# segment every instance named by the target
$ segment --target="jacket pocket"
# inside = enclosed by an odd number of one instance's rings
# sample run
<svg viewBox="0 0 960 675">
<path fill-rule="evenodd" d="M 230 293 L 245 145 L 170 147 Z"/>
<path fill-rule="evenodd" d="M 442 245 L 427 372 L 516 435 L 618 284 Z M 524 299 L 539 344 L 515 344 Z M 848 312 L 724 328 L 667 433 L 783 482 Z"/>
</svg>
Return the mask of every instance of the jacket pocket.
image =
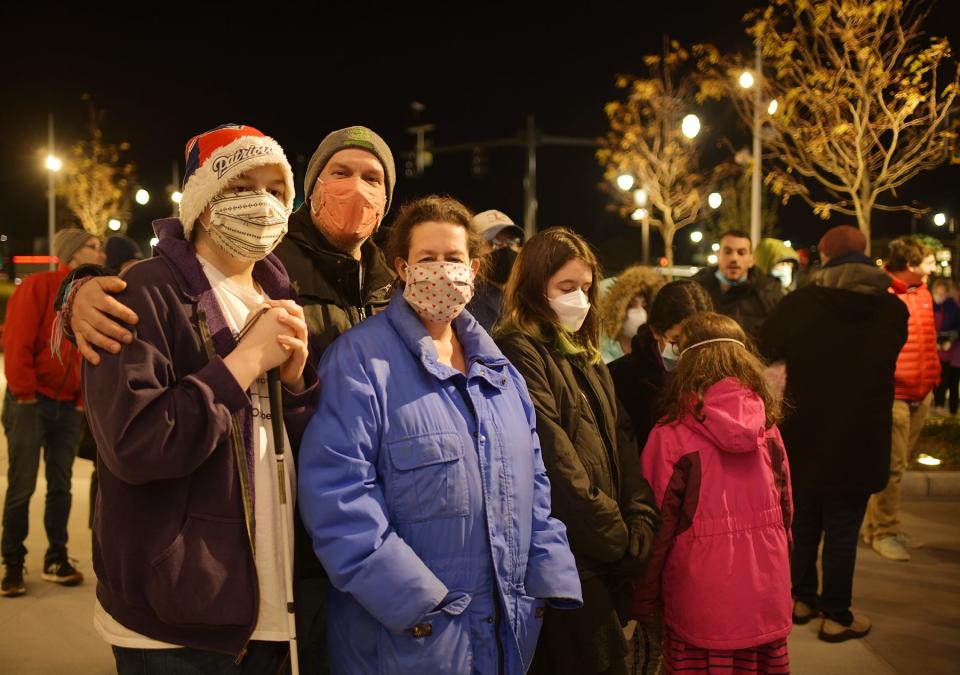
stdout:
<svg viewBox="0 0 960 675">
<path fill-rule="evenodd" d="M 393 517 L 397 522 L 414 522 L 447 517 L 459 517 L 467 515 L 468 507 L 467 484 L 463 442 L 458 433 L 448 432 L 404 438 L 387 444 L 392 469 L 385 488 Z"/>
<path fill-rule="evenodd" d="M 378 649 L 379 672 L 383 675 L 394 675 L 398 673 L 435 673 L 468 674 L 473 672 L 473 654 L 469 628 L 470 614 L 468 610 L 471 599 L 470 594 L 462 594 L 438 610 L 428 613 L 413 626 L 399 635 L 394 634 L 382 625 L 379 630 Z"/>
<path fill-rule="evenodd" d="M 517 595 L 515 607 L 515 633 L 517 637 L 524 668 L 529 668 L 532 662 L 543 623 L 546 607 L 546 600 L 523 595 Z"/>
<path fill-rule="evenodd" d="M 174 626 L 251 625 L 255 618 L 255 577 L 243 520 L 190 515 L 181 531 L 170 545 L 152 562 L 145 589 L 147 600 L 161 621 Z"/>
</svg>

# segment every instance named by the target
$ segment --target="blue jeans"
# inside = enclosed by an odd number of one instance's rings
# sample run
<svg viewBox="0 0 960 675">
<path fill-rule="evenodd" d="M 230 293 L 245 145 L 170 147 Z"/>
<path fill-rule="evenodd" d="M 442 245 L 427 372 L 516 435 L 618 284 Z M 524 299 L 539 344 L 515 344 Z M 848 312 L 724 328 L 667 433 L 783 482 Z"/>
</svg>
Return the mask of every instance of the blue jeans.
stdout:
<svg viewBox="0 0 960 675">
<path fill-rule="evenodd" d="M 794 490 L 793 497 L 795 510 L 792 528 L 794 547 L 791 563 L 792 591 L 795 598 L 823 612 L 826 617 L 848 626 L 853 619 L 850 609 L 859 530 L 864 517 L 869 494 L 859 493 L 844 495 L 823 495 Z M 818 579 L 817 560 L 821 537 L 823 541 L 822 566 L 822 592 L 818 594 Z"/>
<path fill-rule="evenodd" d="M 29 504 L 36 487 L 41 447 L 43 448 L 47 489 L 45 504 L 44 523 L 49 544 L 44 560 L 44 566 L 50 563 L 65 560 L 67 555 L 67 524 L 71 506 L 71 485 L 73 464 L 80 439 L 81 427 L 81 413 L 76 410 L 72 401 L 61 402 L 39 395 L 36 404 L 18 403 L 7 390 L 3 403 L 2 422 L 7 437 L 9 461 L 7 490 L 4 502 L 2 542 L 1 546 L 4 565 L 22 565 L 27 552 L 24 542 L 29 532 Z"/>
<path fill-rule="evenodd" d="M 190 648 L 166 649 L 139 649 L 112 647 L 118 675 L 279 675 L 289 672 L 288 643 L 281 642 L 251 641 L 247 647 L 247 653 L 238 667 L 233 656 L 216 652 Z"/>
</svg>

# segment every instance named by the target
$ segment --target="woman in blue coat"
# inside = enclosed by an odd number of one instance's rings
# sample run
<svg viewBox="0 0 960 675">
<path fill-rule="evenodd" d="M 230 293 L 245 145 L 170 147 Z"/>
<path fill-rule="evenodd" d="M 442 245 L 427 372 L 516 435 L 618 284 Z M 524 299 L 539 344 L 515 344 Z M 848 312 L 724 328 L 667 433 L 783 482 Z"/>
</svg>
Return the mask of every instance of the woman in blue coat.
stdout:
<svg viewBox="0 0 960 675">
<path fill-rule="evenodd" d="M 470 212 L 454 199 L 432 196 L 404 206 L 392 229 L 386 251 L 404 284 L 387 309 L 344 334 L 326 351 L 318 373 L 322 386 L 317 411 L 305 433 L 300 452 L 298 508 L 333 584 L 327 616 L 330 659 L 333 673 L 490 673 L 523 674 L 530 666 L 547 602 L 558 608 L 581 606 L 581 588 L 563 524 L 550 516 L 550 487 L 541 457 L 534 410 L 523 380 L 476 321 L 462 309 L 470 299 L 483 245 L 469 229 Z"/>
</svg>

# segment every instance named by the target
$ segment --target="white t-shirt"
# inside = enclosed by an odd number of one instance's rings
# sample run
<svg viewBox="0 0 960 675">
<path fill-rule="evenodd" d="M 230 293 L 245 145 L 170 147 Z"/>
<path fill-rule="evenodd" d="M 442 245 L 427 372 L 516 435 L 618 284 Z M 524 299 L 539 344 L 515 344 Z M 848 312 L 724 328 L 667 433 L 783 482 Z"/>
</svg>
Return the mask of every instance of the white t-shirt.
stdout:
<svg viewBox="0 0 960 675">
<path fill-rule="evenodd" d="M 265 373 L 252 384 L 249 391 L 253 409 L 252 426 L 254 449 L 254 511 L 256 524 L 255 539 L 256 547 L 255 560 L 260 600 L 258 619 L 251 640 L 284 641 L 289 640 L 284 579 L 283 540 L 281 526 L 276 466 L 267 382 Z M 240 286 L 229 280 L 211 264 L 198 257 L 229 326 L 236 334 L 245 323 L 250 312 L 267 301 L 265 295 Z M 94 627 L 105 641 L 114 646 L 147 649 L 158 649 L 176 647 L 144 636 L 128 629 L 114 619 L 97 601 L 94 616 Z M 290 535 L 290 560 L 293 556 L 293 509 L 296 479 L 288 438 L 284 429 L 285 456 L 284 461 L 287 495 L 286 518 Z"/>
</svg>

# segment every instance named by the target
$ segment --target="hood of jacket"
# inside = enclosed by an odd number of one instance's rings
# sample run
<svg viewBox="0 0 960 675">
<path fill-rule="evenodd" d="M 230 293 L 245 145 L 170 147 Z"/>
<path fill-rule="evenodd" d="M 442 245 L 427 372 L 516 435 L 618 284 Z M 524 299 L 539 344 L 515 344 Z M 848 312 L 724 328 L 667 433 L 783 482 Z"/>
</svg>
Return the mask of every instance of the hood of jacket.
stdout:
<svg viewBox="0 0 960 675">
<path fill-rule="evenodd" d="M 756 451 L 764 441 L 766 429 L 766 418 L 764 405 L 760 397 L 737 379 L 730 377 L 717 382 L 704 393 L 702 405 L 697 415 L 685 415 L 682 423 L 699 434 L 708 438 L 720 450 L 732 453 L 744 453 Z"/>
</svg>

